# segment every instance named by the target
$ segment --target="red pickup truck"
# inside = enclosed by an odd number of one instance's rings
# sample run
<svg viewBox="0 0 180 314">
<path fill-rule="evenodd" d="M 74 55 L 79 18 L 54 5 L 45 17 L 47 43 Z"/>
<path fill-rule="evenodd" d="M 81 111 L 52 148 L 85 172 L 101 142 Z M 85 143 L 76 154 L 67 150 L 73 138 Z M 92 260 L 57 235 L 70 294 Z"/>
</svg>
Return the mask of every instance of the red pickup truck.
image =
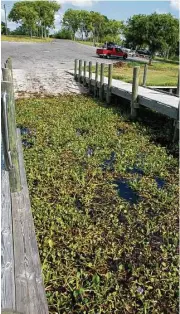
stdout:
<svg viewBox="0 0 180 314">
<path fill-rule="evenodd" d="M 123 59 L 126 59 L 128 56 L 129 55 L 120 48 L 114 47 L 108 47 L 107 49 L 105 48 L 99 48 L 96 50 L 96 54 L 100 57 L 102 58 L 103 57 L 109 58 L 112 57 L 117 57 L 115 58 L 123 57 Z"/>
</svg>

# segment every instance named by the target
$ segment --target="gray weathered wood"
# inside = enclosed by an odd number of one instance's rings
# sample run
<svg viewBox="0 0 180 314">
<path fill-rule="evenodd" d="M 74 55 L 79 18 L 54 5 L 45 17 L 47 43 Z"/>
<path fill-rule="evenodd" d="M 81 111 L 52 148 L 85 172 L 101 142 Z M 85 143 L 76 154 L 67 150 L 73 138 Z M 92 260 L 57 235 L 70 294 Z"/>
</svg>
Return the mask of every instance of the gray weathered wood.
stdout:
<svg viewBox="0 0 180 314">
<path fill-rule="evenodd" d="M 177 114 L 177 118 L 174 122 L 174 130 L 173 139 L 173 143 L 177 140 L 179 133 L 179 114 L 180 100 L 179 102 Z"/>
<path fill-rule="evenodd" d="M 89 92 L 91 92 L 91 87 L 92 73 L 92 63 L 90 60 L 89 65 Z"/>
<path fill-rule="evenodd" d="M 78 81 L 81 82 L 82 72 L 82 60 L 79 60 L 79 72 Z"/>
<path fill-rule="evenodd" d="M 147 74 L 148 66 L 146 63 L 144 66 L 143 80 L 143 86 L 146 86 Z"/>
<path fill-rule="evenodd" d="M 94 93 L 94 97 L 98 96 L 97 95 L 97 86 L 98 76 L 99 68 L 99 64 L 97 61 L 96 63 L 95 78 Z"/>
<path fill-rule="evenodd" d="M 101 63 L 100 78 L 100 87 L 99 94 L 100 100 L 103 100 L 104 92 L 104 65 L 105 64 Z"/>
<path fill-rule="evenodd" d="M 1 309 L 15 309 L 15 292 L 14 269 L 14 262 L 13 245 L 12 226 L 11 203 L 10 191 L 9 178 L 9 173 L 5 169 L 4 159 L 3 146 L 1 148 Z"/>
<path fill-rule="evenodd" d="M 86 67 L 87 65 L 85 60 L 84 62 L 84 66 L 83 71 L 84 69 L 83 74 L 83 84 L 86 85 Z"/>
<path fill-rule="evenodd" d="M 5 67 L 9 69 L 10 69 L 12 78 L 12 82 L 13 80 L 13 70 L 12 63 L 12 59 L 10 56 L 6 61 L 5 65 L 7 65 Z"/>
<path fill-rule="evenodd" d="M 177 114 L 179 98 L 177 96 L 168 94 L 163 94 L 165 93 L 158 90 L 156 91 L 151 88 L 143 87 L 139 86 L 138 91 L 138 101 L 139 105 L 141 105 L 156 111 L 160 113 L 176 120 L 177 118 Z M 120 80 L 118 80 L 112 79 L 112 84 L 111 93 L 131 101 L 132 95 L 132 84 L 124 82 Z M 91 82 L 92 86 L 96 86 L 98 88 L 100 85 L 100 77 L 98 74 L 96 79 L 96 73 L 92 73 L 92 78 Z M 104 79 L 104 90 L 106 90 L 108 83 L 108 79 L 106 76 Z M 70 70 L 68 73 L 73 74 L 74 72 Z"/>
<path fill-rule="evenodd" d="M 179 96 L 180 87 L 179 84 L 179 75 L 180 77 L 179 72 L 179 68 L 178 71 L 178 75 L 177 88 L 176 94 Z"/>
<path fill-rule="evenodd" d="M 75 80 L 77 77 L 77 71 L 78 65 L 78 61 L 79 60 L 75 59 L 75 62 L 74 75 Z"/>
<path fill-rule="evenodd" d="M 137 116 L 138 100 L 138 91 L 139 79 L 139 75 L 140 67 L 138 66 L 133 68 L 133 76 L 132 91 L 131 108 L 131 117 L 134 118 Z"/>
<path fill-rule="evenodd" d="M 48 309 L 42 277 L 41 273 L 41 269 L 39 256 L 33 220 L 32 214 L 31 212 L 29 196 L 24 166 L 22 149 L 22 145 L 20 139 L 20 132 L 18 129 L 18 150 L 20 169 L 21 178 L 23 189 L 19 192 L 11 193 L 12 201 L 13 232 L 14 240 L 14 253 L 15 275 L 16 299 L 16 310 L 25 314 L 48 314 Z"/>
<path fill-rule="evenodd" d="M 13 80 L 12 75 L 12 71 L 8 68 L 2 68 L 2 75 L 3 81 L 7 81 L 12 82 Z"/>
<path fill-rule="evenodd" d="M 18 158 L 17 149 L 17 141 L 16 130 L 15 109 L 15 104 L 14 95 L 13 84 L 9 82 L 2 82 L 1 85 L 1 91 L 3 96 L 3 93 L 6 93 L 7 114 L 8 127 L 9 145 L 12 163 L 13 166 L 9 173 L 10 181 L 10 186 L 11 192 L 20 191 L 21 187 Z M 5 106 L 4 102 L 2 102 L 2 106 Z"/>
<path fill-rule="evenodd" d="M 109 64 L 108 69 L 108 86 L 106 96 L 106 100 L 107 104 L 110 104 L 111 100 L 111 96 L 112 80 L 113 64 Z"/>
</svg>

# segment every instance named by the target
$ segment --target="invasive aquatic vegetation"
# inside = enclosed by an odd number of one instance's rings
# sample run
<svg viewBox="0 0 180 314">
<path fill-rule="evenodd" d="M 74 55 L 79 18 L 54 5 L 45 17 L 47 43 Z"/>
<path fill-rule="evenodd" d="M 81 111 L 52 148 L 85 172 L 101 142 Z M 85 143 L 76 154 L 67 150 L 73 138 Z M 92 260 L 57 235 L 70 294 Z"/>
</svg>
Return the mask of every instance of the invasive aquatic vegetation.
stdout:
<svg viewBox="0 0 180 314">
<path fill-rule="evenodd" d="M 117 313 L 125 314 L 164 313 L 176 314 L 178 309 L 178 161 L 165 148 L 151 140 L 154 123 L 156 128 L 155 134 L 164 135 L 166 127 L 162 119 L 152 123 L 149 122 L 150 127 L 138 122 L 131 123 L 123 113 L 121 107 L 104 107 L 102 103 L 98 103 L 89 97 L 69 95 L 56 98 L 32 99 L 20 100 L 16 105 L 17 115 L 16 119 L 21 126 L 30 130 L 36 130 L 36 136 L 22 133 L 22 140 L 32 141 L 34 145 L 29 149 L 24 148 L 24 158 L 34 220 L 46 292 L 50 313 L 106 314 Z M 117 130 L 123 130 L 118 135 Z"/>
</svg>

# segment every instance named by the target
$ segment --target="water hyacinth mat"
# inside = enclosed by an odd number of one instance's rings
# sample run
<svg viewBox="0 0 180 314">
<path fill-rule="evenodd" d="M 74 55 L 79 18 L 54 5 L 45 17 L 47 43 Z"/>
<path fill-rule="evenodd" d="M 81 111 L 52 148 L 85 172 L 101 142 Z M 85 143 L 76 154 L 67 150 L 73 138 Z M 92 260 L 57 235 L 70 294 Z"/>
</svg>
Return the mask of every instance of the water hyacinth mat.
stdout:
<svg viewBox="0 0 180 314">
<path fill-rule="evenodd" d="M 178 159 L 159 143 L 151 140 L 151 129 L 143 123 L 128 121 L 126 113 L 119 107 L 114 106 L 108 107 L 87 96 L 68 95 L 55 98 L 33 99 L 19 100 L 16 105 L 16 114 L 17 124 L 21 126 L 25 165 L 36 232 L 46 292 L 50 313 L 109 314 L 115 313 L 120 314 L 137 313 L 158 314 L 163 313 L 176 314 L 178 309 Z M 166 128 L 165 124 L 161 125 L 157 118 L 156 128 L 159 136 Z"/>
</svg>

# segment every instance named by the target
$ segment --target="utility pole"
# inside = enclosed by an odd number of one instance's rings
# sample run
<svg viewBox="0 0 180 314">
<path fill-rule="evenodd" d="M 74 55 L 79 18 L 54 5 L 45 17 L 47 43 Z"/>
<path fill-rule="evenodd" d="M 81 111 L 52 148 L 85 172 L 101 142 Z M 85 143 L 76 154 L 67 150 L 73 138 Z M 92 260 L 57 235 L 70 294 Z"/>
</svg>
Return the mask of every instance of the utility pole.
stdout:
<svg viewBox="0 0 180 314">
<path fill-rule="evenodd" d="M 7 35 L 8 35 L 7 24 L 7 20 L 6 9 L 6 5 L 4 4 L 5 20 L 6 34 Z"/>
</svg>

